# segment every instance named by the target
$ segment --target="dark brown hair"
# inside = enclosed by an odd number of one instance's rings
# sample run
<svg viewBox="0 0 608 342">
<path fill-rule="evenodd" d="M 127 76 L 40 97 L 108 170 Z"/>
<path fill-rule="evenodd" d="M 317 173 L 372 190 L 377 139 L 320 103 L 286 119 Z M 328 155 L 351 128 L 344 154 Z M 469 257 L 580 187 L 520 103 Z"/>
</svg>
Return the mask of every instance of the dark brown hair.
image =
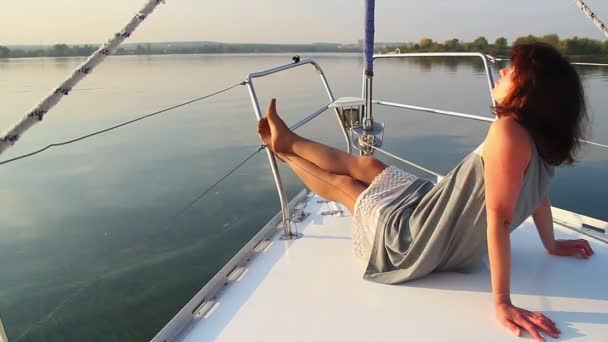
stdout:
<svg viewBox="0 0 608 342">
<path fill-rule="evenodd" d="M 552 46 L 544 43 L 537 42 L 526 44 L 518 44 L 512 48 L 510 60 L 513 67 L 512 75 L 514 87 L 509 95 L 493 109 L 498 117 L 513 115 L 529 132 L 534 141 L 541 156 L 548 163 L 554 165 L 573 164 L 588 120 L 583 89 L 579 76 L 573 66 Z"/>
</svg>

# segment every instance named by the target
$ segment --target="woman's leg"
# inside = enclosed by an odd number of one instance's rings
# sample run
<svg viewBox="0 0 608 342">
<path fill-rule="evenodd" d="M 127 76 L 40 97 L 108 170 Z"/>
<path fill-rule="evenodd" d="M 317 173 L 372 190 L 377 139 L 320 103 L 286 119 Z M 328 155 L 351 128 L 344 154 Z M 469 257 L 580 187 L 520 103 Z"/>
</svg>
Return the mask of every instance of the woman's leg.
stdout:
<svg viewBox="0 0 608 342">
<path fill-rule="evenodd" d="M 357 197 L 367 188 L 353 178 L 345 175 L 334 174 L 320 168 L 316 165 L 294 154 L 280 153 L 279 157 L 287 163 L 305 184 L 309 188 L 318 195 L 329 200 L 336 201 L 346 206 L 351 213 L 354 213 L 354 207 Z"/>
<path fill-rule="evenodd" d="M 294 154 L 286 153 L 277 153 L 277 156 L 288 164 L 304 183 L 313 191 L 324 198 L 340 202 L 347 207 L 349 211 L 354 212 L 354 205 L 358 196 L 364 191 L 366 187 L 351 177 L 346 175 L 341 175 L 329 172 L 319 167 L 315 164 L 300 157 Z M 258 133 L 265 144 L 270 147 L 271 141 L 271 131 L 267 119 L 263 118 L 258 124 Z"/>
<path fill-rule="evenodd" d="M 347 175 L 363 183 L 369 185 L 375 177 L 387 167 L 384 163 L 372 157 L 355 156 L 329 146 L 322 144 L 303 138 L 291 131 L 279 116 L 276 111 L 276 100 L 272 99 L 267 110 L 266 117 L 271 130 L 271 147 L 275 153 L 289 153 L 297 155 L 313 163 L 319 167 L 331 173 L 345 175 Z"/>
</svg>

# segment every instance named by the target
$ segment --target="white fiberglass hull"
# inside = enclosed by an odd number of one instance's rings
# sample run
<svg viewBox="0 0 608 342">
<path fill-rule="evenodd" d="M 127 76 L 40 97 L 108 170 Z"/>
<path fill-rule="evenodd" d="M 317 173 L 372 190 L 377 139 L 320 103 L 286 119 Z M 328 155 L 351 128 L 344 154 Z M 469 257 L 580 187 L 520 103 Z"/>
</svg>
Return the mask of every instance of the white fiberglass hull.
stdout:
<svg viewBox="0 0 608 342">
<path fill-rule="evenodd" d="M 351 217 L 344 208 L 344 215 L 322 215 L 338 207 L 335 203 L 319 203 L 320 197 L 304 197 L 310 216 L 297 227 L 305 235 L 299 240 L 281 241 L 278 232 L 270 239 L 271 243 L 249 261 L 245 261 L 239 275 L 219 291 L 217 297 L 199 313 L 181 312 L 188 316 L 180 330 L 164 329 L 154 340 L 203 341 L 379 341 L 398 340 L 421 341 L 512 341 L 516 338 L 497 324 L 494 318 L 489 269 L 486 262 L 470 274 L 448 273 L 432 274 L 422 279 L 395 286 L 377 284 L 361 279 L 365 264 L 351 256 Z M 533 224 L 528 220 L 512 234 L 512 300 L 518 305 L 528 309 L 542 311 L 556 322 L 562 331 L 561 339 L 572 341 L 605 341 L 608 334 L 608 276 L 605 271 L 608 267 L 608 244 L 590 239 L 596 255 L 588 260 L 550 256 L 543 248 Z M 581 238 L 581 234 L 556 223 L 555 238 Z M 555 214 L 563 219 L 565 214 L 559 210 Z"/>
</svg>

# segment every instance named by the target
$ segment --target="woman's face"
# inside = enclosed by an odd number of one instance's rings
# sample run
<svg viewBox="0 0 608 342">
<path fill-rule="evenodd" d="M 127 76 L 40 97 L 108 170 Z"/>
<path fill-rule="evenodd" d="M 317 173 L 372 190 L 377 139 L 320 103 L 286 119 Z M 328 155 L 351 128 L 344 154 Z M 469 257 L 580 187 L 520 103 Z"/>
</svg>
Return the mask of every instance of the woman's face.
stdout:
<svg viewBox="0 0 608 342">
<path fill-rule="evenodd" d="M 492 90 L 491 95 L 494 100 L 499 104 L 509 95 L 515 86 L 513 79 L 513 67 L 505 68 L 500 70 L 501 77 L 497 82 L 496 80 L 495 86 Z"/>
</svg>

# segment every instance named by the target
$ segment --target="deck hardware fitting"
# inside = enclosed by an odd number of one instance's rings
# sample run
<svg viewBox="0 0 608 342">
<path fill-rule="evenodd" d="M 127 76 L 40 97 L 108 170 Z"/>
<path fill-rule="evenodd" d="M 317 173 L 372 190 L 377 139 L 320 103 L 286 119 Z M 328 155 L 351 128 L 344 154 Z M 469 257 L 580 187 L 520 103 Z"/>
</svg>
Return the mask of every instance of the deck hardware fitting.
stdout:
<svg viewBox="0 0 608 342">
<path fill-rule="evenodd" d="M 244 272 L 246 268 L 241 266 L 237 266 L 226 276 L 228 277 L 226 277 L 229 282 L 233 282 L 239 279 L 240 277 Z M 228 285 L 228 283 L 225 284 Z"/>
<path fill-rule="evenodd" d="M 259 252 L 257 253 L 263 252 L 270 246 L 271 242 L 270 240 L 266 239 L 262 240 L 253 248 L 254 252 Z"/>
<path fill-rule="evenodd" d="M 192 311 L 192 314 L 195 315 L 196 313 L 207 301 L 208 300 L 207 297 L 204 297 L 199 303 Z"/>
<path fill-rule="evenodd" d="M 302 210 L 303 211 L 298 211 L 293 214 L 291 220 L 292 222 L 296 223 L 300 223 L 304 221 L 310 214 L 309 212 L 306 212 Z"/>
<path fill-rule="evenodd" d="M 329 211 L 321 212 L 321 215 L 326 216 L 334 215 L 338 214 L 342 214 L 344 212 L 341 210 L 331 210 Z"/>
<path fill-rule="evenodd" d="M 606 234 L 606 230 L 601 228 L 596 227 L 585 223 L 582 223 L 582 227 L 586 229 L 592 230 L 596 232 Z"/>
</svg>

